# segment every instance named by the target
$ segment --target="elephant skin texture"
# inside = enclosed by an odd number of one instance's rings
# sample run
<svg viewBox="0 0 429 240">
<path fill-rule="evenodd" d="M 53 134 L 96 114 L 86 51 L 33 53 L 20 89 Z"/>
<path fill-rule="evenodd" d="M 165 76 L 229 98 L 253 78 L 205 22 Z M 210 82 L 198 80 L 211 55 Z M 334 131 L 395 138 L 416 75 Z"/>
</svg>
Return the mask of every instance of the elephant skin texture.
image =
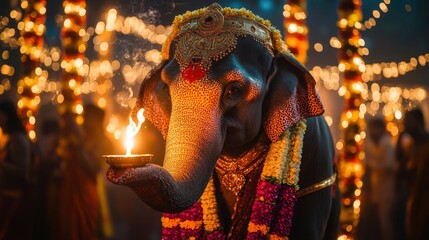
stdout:
<svg viewBox="0 0 429 240">
<path fill-rule="evenodd" d="M 237 157 L 250 150 L 262 134 L 273 143 L 289 127 L 293 125 L 300 119 L 307 118 L 307 129 L 305 133 L 299 186 L 304 188 L 327 178 L 333 174 L 334 147 L 329 129 L 322 116 L 323 108 L 314 89 L 314 81 L 309 72 L 290 55 L 281 54 L 273 56 L 263 45 L 255 41 L 250 37 L 239 37 L 237 46 L 230 54 L 215 62 L 201 79 L 190 83 L 184 79 L 178 63 L 174 58 L 161 64 L 159 68 L 153 71 L 142 83 L 137 109 L 141 107 L 145 108 L 145 115 L 162 137 L 159 145 L 165 147 L 165 154 L 157 157 L 162 160 L 157 164 L 149 164 L 143 168 L 121 169 L 109 169 L 107 175 L 110 181 L 131 187 L 146 204 L 159 211 L 166 212 L 179 212 L 189 207 L 199 199 L 212 175 L 219 156 Z M 335 238 L 338 226 L 339 200 L 334 185 L 300 198 L 296 203 L 291 235 L 291 239 L 312 239 Z M 225 204 L 221 208 L 223 218 L 231 217 L 236 199 L 218 184 L 218 194 Z M 170 52 L 171 57 L 175 49 L 171 47 Z M 227 227 L 229 221 L 224 219 Z"/>
</svg>

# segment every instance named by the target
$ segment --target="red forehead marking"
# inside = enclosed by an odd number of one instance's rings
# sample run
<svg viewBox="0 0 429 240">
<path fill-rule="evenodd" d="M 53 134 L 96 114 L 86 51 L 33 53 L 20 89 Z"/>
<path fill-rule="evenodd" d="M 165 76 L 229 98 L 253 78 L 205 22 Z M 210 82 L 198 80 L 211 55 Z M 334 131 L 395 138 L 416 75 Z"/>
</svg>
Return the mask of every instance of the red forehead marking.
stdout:
<svg viewBox="0 0 429 240">
<path fill-rule="evenodd" d="M 194 83 L 193 82 L 198 80 L 205 76 L 207 71 L 202 69 L 200 66 L 200 64 L 197 64 L 195 65 L 191 63 L 182 73 L 182 77 L 187 81 L 190 83 Z"/>
</svg>

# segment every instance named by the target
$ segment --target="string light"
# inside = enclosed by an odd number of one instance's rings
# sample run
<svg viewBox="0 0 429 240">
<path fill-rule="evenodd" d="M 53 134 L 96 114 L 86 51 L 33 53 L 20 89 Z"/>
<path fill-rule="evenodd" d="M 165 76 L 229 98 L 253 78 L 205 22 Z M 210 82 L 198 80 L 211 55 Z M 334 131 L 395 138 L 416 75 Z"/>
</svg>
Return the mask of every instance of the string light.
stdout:
<svg viewBox="0 0 429 240">
<path fill-rule="evenodd" d="M 341 45 L 339 56 L 339 62 L 338 69 L 342 77 L 342 85 L 339 89 L 339 94 L 343 96 L 345 100 L 345 105 L 341 116 L 340 125 L 343 132 L 342 143 L 336 146 L 341 145 L 342 149 L 339 164 L 339 186 L 341 193 L 340 237 L 337 239 L 352 239 L 359 219 L 360 209 L 360 195 L 356 194 L 361 191 L 362 183 L 361 179 L 363 172 L 362 161 L 364 157 L 362 149 L 364 130 L 364 114 L 362 105 L 364 105 L 362 97 L 363 84 L 361 76 L 366 69 L 359 50 L 363 46 L 358 27 L 362 16 L 360 0 L 340 0 L 339 5 L 339 19 L 337 23 L 339 30 L 339 41 Z"/>
<path fill-rule="evenodd" d="M 95 92 L 93 101 L 101 108 L 107 110 L 111 110 L 107 107 L 111 106 L 111 92 L 107 90 L 112 87 L 112 80 L 114 68 L 110 62 L 112 50 L 112 46 L 108 45 L 114 42 L 113 37 L 114 25 L 117 18 L 117 13 L 116 9 L 110 9 L 106 15 L 106 23 L 100 22 L 96 25 L 95 31 L 98 35 L 99 45 L 95 45 L 94 48 L 98 52 L 99 56 L 99 60 L 91 62 L 89 76 L 88 80 L 86 83 L 96 81 L 97 85 L 98 85 Z M 117 60 L 118 66 L 114 69 L 117 70 L 121 64 Z M 85 88 L 83 85 L 82 87 L 83 91 Z"/>
<path fill-rule="evenodd" d="M 172 29 L 171 26 L 156 25 L 147 25 L 144 21 L 139 18 L 134 16 L 128 17 L 117 15 L 113 25 L 113 20 L 109 28 L 118 32 L 127 35 L 131 34 L 146 40 L 153 44 L 157 44 L 162 45 L 165 41 L 167 37 L 170 33 Z"/>
<path fill-rule="evenodd" d="M 360 31 L 364 31 L 370 29 L 375 26 L 376 26 L 376 19 L 379 19 L 381 16 L 381 14 L 385 14 L 387 13 L 389 9 L 388 7 L 391 1 L 389 0 L 384 0 L 379 3 L 379 9 L 376 9 L 372 11 L 372 17 L 371 17 L 367 20 L 363 21 L 363 24 L 359 23 L 357 23 L 356 29 L 357 27 Z"/>
<path fill-rule="evenodd" d="M 428 96 L 427 92 L 423 87 L 410 88 L 406 88 L 394 86 L 381 86 L 377 83 L 372 83 L 371 86 L 363 91 L 363 96 L 366 101 L 366 109 L 369 114 L 374 115 L 381 112 L 387 122 L 386 127 L 393 137 L 397 136 L 399 132 L 399 124 L 402 119 L 404 112 L 413 108 L 419 104 Z"/>
<path fill-rule="evenodd" d="M 361 31 L 365 31 L 370 29 L 375 26 L 376 26 L 376 19 L 380 18 L 382 13 L 385 14 L 388 12 L 388 7 L 390 3 L 390 0 L 384 0 L 379 3 L 379 9 L 376 9 L 372 11 L 372 15 L 369 19 L 364 21 L 363 24 L 359 21 L 354 21 L 354 26 L 357 30 Z M 331 36 L 329 43 L 331 47 L 338 49 L 340 49 L 342 46 L 338 38 L 334 36 L 332 38 Z M 369 55 L 369 49 L 365 47 L 364 48 L 365 43 L 363 39 L 361 39 L 361 48 L 358 49 L 360 55 L 364 56 Z M 338 23 L 338 24 L 343 26 L 349 24 L 351 24 L 345 19 L 341 19 Z M 317 51 L 317 49 L 315 50 L 318 52 L 322 52 L 324 50 Z"/>
<path fill-rule="evenodd" d="M 284 10 L 283 14 L 284 18 L 285 38 L 285 41 L 289 49 L 300 63 L 305 64 L 307 57 L 307 51 L 309 46 L 308 39 L 308 28 L 305 23 L 307 16 L 306 11 L 305 0 L 286 0 L 287 4 L 284 5 Z"/>
<path fill-rule="evenodd" d="M 424 67 L 428 65 L 429 59 L 429 53 L 425 53 L 418 56 L 412 57 L 407 61 L 393 62 L 385 62 L 369 64 L 364 65 L 365 70 L 361 75 L 363 82 L 370 82 L 380 80 L 383 78 L 392 79 L 402 76 L 410 72 L 417 70 L 419 66 Z M 339 90 L 340 80 L 340 75 L 345 69 L 345 64 L 340 64 L 337 66 L 327 66 L 323 68 L 319 66 L 316 66 L 311 69 L 310 72 L 317 82 L 322 81 L 322 85 L 329 90 Z"/>
<path fill-rule="evenodd" d="M 20 44 L 20 51 L 22 55 L 21 59 L 22 63 L 22 72 L 21 77 L 17 83 L 17 90 L 19 97 L 18 104 L 18 111 L 23 121 L 28 133 L 30 139 L 34 141 L 36 138 L 35 128 L 37 107 L 40 103 L 40 97 L 39 95 L 41 91 L 40 85 L 47 81 L 47 71 L 45 71 L 40 68 L 41 62 L 41 55 L 44 43 L 43 36 L 46 30 L 46 28 L 44 24 L 46 19 L 46 0 L 31 0 L 33 1 L 22 0 L 21 6 L 25 12 L 25 16 L 22 22 L 17 23 L 22 35 L 18 40 Z M 13 19 L 19 13 L 12 11 L 10 15 Z M 9 33 L 9 36 L 14 36 L 14 34 Z"/>
</svg>

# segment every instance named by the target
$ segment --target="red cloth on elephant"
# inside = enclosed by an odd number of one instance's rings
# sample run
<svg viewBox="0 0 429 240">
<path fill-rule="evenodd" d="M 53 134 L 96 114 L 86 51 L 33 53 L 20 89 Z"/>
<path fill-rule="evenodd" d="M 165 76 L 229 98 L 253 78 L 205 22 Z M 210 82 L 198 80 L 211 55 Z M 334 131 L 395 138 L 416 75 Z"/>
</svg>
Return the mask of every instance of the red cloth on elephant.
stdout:
<svg viewBox="0 0 429 240">
<path fill-rule="evenodd" d="M 90 176 L 80 165 L 78 159 L 72 157 L 68 157 L 64 159 L 66 166 L 64 173 L 63 184 L 60 195 L 60 230 L 60 236 L 56 239 L 87 239 L 85 240 L 97 239 L 97 223 L 99 211 L 99 201 L 97 193 L 95 176 Z"/>
</svg>

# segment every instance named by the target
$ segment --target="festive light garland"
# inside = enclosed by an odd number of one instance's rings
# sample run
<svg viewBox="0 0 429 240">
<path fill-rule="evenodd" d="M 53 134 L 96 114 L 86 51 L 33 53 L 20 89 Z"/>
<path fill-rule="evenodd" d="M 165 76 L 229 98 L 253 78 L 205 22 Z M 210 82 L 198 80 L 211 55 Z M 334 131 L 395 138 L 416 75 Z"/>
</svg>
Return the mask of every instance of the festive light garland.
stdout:
<svg viewBox="0 0 429 240">
<path fill-rule="evenodd" d="M 84 38 L 86 31 L 85 32 L 86 18 L 86 5 L 85 0 L 64 0 L 63 5 L 65 14 L 64 19 L 63 26 L 61 30 L 61 34 L 63 47 L 61 66 L 63 70 L 62 79 L 62 92 L 58 97 L 58 101 L 60 104 L 60 113 L 71 112 L 80 115 L 83 111 L 81 92 L 81 87 L 84 77 L 87 73 L 88 69 L 88 65 L 84 61 L 84 55 L 86 48 L 86 42 Z M 83 122 L 83 118 L 78 116 L 77 121 L 79 123 Z"/>
<path fill-rule="evenodd" d="M 407 61 L 393 62 L 385 62 L 369 64 L 364 65 L 365 70 L 362 74 L 362 79 L 365 83 L 363 83 L 364 85 L 369 82 L 379 80 L 383 78 L 392 79 L 416 70 L 417 70 L 418 66 L 425 67 L 429 61 L 429 53 L 425 53 L 418 56 L 412 57 Z M 316 66 L 311 69 L 310 72 L 317 82 L 323 81 L 323 85 L 326 89 L 331 90 L 339 90 L 339 93 L 344 91 L 339 89 L 339 85 L 340 75 L 345 69 L 345 64 L 340 66 L 327 66 L 323 68 L 319 66 Z"/>
<path fill-rule="evenodd" d="M 47 71 L 43 71 L 40 66 L 41 64 L 41 57 L 44 41 L 43 36 L 46 30 L 46 28 L 44 24 L 46 19 L 46 0 L 22 0 L 21 6 L 25 12 L 24 20 L 18 23 L 18 27 L 21 31 L 21 36 L 19 39 L 20 47 L 22 67 L 21 79 L 17 82 L 17 91 L 19 95 L 18 106 L 18 111 L 23 121 L 28 133 L 30 139 L 34 141 L 36 138 L 35 127 L 37 107 L 40 102 L 40 98 L 39 94 L 41 90 L 39 86 L 39 82 L 45 82 L 47 78 Z"/>
<path fill-rule="evenodd" d="M 344 146 L 339 163 L 339 186 L 341 193 L 340 239 L 352 239 L 359 219 L 360 209 L 360 199 L 362 184 L 361 178 L 363 173 L 362 161 L 364 157 L 363 149 L 362 148 L 364 132 L 364 113 L 360 111 L 365 107 L 361 94 L 363 87 L 361 75 L 365 70 L 365 65 L 358 50 L 361 46 L 361 39 L 357 23 L 362 19 L 361 4 L 361 0 L 340 0 L 338 9 L 339 11 L 339 19 L 338 23 L 341 46 L 339 57 L 339 68 L 342 73 L 343 85 L 345 92 L 344 96 L 345 104 L 341 118 L 341 126 L 343 133 Z"/>
<path fill-rule="evenodd" d="M 372 11 L 372 16 L 374 17 L 371 17 L 367 20 L 363 21 L 364 23 L 365 24 L 357 23 L 356 24 L 356 29 L 357 27 L 360 31 L 364 31 L 370 29 L 376 25 L 376 19 L 380 18 L 381 16 L 381 15 L 380 11 L 375 9 L 375 10 Z M 388 5 L 389 5 L 391 1 L 389 0 L 384 0 L 379 3 L 379 8 L 383 14 L 388 12 Z"/>
<path fill-rule="evenodd" d="M 289 49 L 300 63 L 305 64 L 307 57 L 307 51 L 309 46 L 308 39 L 308 28 L 305 23 L 307 17 L 306 10 L 306 0 L 286 0 L 287 4 L 284 5 L 284 10 L 283 14 L 284 18 L 285 38 L 285 41 Z"/>
<path fill-rule="evenodd" d="M 400 129 L 399 125 L 403 115 L 402 113 L 420 104 L 428 95 L 427 91 L 423 88 L 419 87 L 411 88 L 407 88 L 391 86 L 384 86 L 380 87 L 377 83 L 373 83 L 369 89 L 364 89 L 363 96 L 367 101 L 366 107 L 368 114 L 375 115 L 380 109 L 387 123 L 386 128 L 391 134 L 393 137 L 397 137 Z"/>
<path fill-rule="evenodd" d="M 126 17 L 119 15 L 115 18 L 115 22 L 112 25 L 112 29 L 116 31 L 125 35 L 131 34 L 141 38 L 147 40 L 153 44 L 157 44 L 162 45 L 166 41 L 167 37 L 171 32 L 172 28 L 171 26 L 158 25 L 156 26 L 151 24 L 149 25 L 139 18 L 134 16 Z"/>
<path fill-rule="evenodd" d="M 379 10 L 375 9 L 372 12 L 372 17 L 371 17 L 367 20 L 365 20 L 363 24 L 359 21 L 355 23 L 355 28 L 361 31 L 365 31 L 370 29 L 375 26 L 376 26 L 376 19 L 380 18 L 381 14 Z M 334 37 L 331 37 L 329 42 L 331 47 L 339 49 L 341 48 L 341 44 L 337 37 L 333 36 Z M 387 13 L 388 11 L 388 5 L 390 4 L 390 0 L 384 0 L 380 2 L 379 7 L 382 13 Z M 362 40 L 362 48 L 357 49 L 361 55 L 369 55 L 369 49 L 365 47 L 363 47 L 365 43 L 363 39 Z M 323 51 L 323 47 L 319 42 L 320 46 L 315 45 L 315 49 L 318 53 Z"/>
</svg>

